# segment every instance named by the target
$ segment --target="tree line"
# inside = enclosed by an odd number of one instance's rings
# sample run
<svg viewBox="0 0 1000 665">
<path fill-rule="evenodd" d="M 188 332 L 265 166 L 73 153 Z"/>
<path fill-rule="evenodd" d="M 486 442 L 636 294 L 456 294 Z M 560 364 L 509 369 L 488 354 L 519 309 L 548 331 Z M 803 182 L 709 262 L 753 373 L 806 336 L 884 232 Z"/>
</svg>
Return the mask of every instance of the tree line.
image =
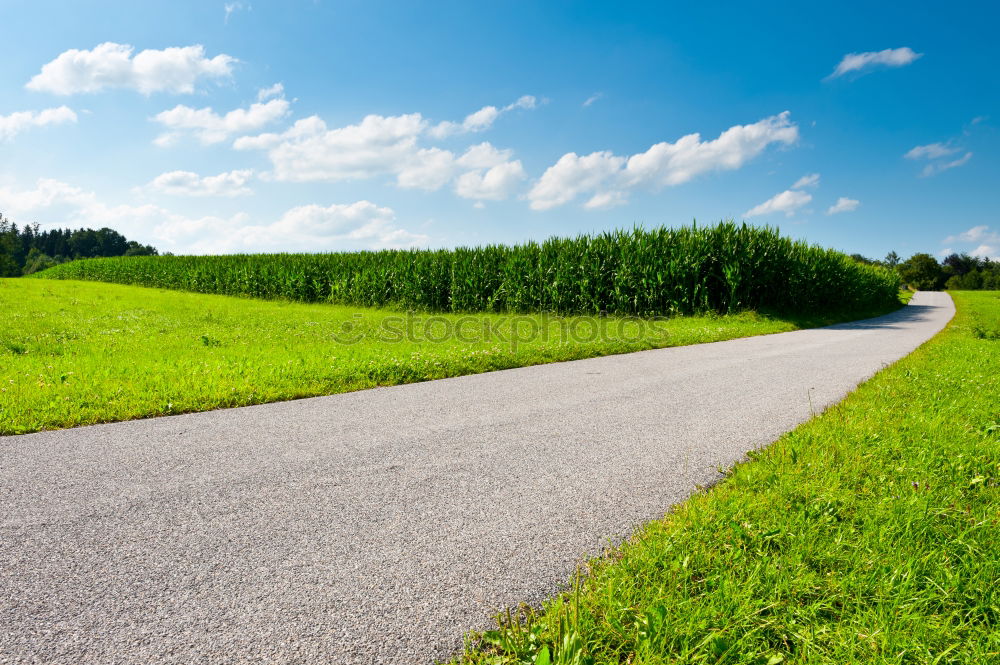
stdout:
<svg viewBox="0 0 1000 665">
<path fill-rule="evenodd" d="M 851 255 L 857 261 L 896 269 L 906 285 L 918 290 L 1000 290 L 1000 261 L 994 261 L 989 258 L 972 256 L 966 253 L 953 253 L 939 261 L 928 253 L 917 253 L 905 261 L 901 261 L 894 251 L 883 260 L 873 260 L 858 254 Z"/>
<path fill-rule="evenodd" d="M 90 228 L 41 230 L 38 224 L 27 224 L 20 228 L 0 214 L 0 277 L 13 277 L 30 274 L 58 264 L 77 259 L 86 258 L 143 255 L 158 255 L 154 247 L 138 243 L 109 228 L 95 230 Z"/>
</svg>

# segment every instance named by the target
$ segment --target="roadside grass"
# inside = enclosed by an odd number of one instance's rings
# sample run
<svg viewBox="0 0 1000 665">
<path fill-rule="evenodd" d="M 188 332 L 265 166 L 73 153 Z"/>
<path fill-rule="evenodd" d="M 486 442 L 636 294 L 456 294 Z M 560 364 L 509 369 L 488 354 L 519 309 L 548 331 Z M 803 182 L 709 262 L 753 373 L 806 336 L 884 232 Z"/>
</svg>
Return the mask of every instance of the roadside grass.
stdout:
<svg viewBox="0 0 1000 665">
<path fill-rule="evenodd" d="M 582 570 L 572 589 L 535 609 L 526 608 L 499 618 L 498 629 L 473 637 L 459 662 L 466 664 L 578 664 L 731 663 L 769 665 L 781 663 L 1000 663 L 1000 340 L 1000 292 L 953 292 L 958 314 L 946 330 L 906 358 L 875 376 L 842 402 L 731 469 L 723 482 L 685 502 Z"/>
<path fill-rule="evenodd" d="M 608 317 L 560 317 L 552 315 L 448 314 L 434 315 L 345 306 L 269 301 L 89 282 L 0 279 L 0 434 L 11 434 L 300 398 L 544 363 L 793 330 L 885 313 L 881 311 L 831 313 L 825 316 L 781 317 L 751 312 L 651 320 Z"/>
</svg>

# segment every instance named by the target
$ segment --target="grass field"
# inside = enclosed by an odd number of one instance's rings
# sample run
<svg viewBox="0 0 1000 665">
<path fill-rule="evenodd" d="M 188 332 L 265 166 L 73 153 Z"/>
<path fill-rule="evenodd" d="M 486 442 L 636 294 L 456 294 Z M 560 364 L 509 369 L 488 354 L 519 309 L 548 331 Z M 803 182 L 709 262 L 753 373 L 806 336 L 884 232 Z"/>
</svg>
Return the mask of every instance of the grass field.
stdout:
<svg viewBox="0 0 1000 665">
<path fill-rule="evenodd" d="M 782 237 L 777 230 L 727 222 L 708 227 L 637 229 L 527 243 L 438 250 L 396 250 L 315 254 L 125 257 L 81 260 L 59 265 L 37 274 L 41 278 L 89 280 L 208 293 L 438 312 L 553 312 L 561 314 L 649 316 L 706 313 L 730 314 L 750 309 L 825 315 L 832 309 L 859 310 L 892 306 L 901 283 L 896 271 L 859 263 L 842 253 Z"/>
<path fill-rule="evenodd" d="M 608 317 L 414 315 L 387 310 L 258 300 L 87 282 L 0 279 L 0 435 L 268 402 L 666 346 L 697 343 L 792 330 L 881 312 L 845 312 L 836 316 L 791 319 L 747 313 L 728 316 L 679 317 L 667 320 L 642 320 Z"/>
<path fill-rule="evenodd" d="M 842 402 L 734 468 L 722 483 L 678 506 L 662 520 L 650 524 L 625 545 L 592 562 L 573 590 L 547 603 L 541 611 L 522 610 L 520 617 L 506 617 L 460 660 L 467 664 L 734 663 L 760 665 L 783 663 L 894 663 L 1000 663 L 1000 292 L 954 292 L 958 313 L 949 328 L 911 355 L 875 376 Z"/>
</svg>

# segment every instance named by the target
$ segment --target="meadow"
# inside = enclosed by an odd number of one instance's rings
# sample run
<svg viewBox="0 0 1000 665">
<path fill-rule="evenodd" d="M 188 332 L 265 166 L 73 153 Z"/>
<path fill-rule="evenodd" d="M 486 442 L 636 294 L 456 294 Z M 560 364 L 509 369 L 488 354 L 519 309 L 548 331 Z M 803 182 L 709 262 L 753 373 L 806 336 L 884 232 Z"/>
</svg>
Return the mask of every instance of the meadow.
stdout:
<svg viewBox="0 0 1000 665">
<path fill-rule="evenodd" d="M 901 281 L 895 271 L 860 263 L 843 254 L 784 237 L 776 230 L 726 222 L 707 227 L 635 229 L 511 246 L 496 245 L 448 250 L 392 250 L 345 253 L 202 256 L 135 256 L 81 260 L 59 265 L 35 275 L 42 278 L 101 281 L 217 294 L 435 312 L 550 312 L 562 315 L 668 316 L 709 313 L 731 314 L 747 310 L 772 311 L 802 316 L 883 308 L 895 305 Z"/>
<path fill-rule="evenodd" d="M 722 316 L 713 314 L 665 319 L 485 314 L 470 315 L 413 313 L 381 309 L 260 300 L 109 284 L 20 278 L 0 280 L 0 435 L 286 400 L 587 357 L 779 332 L 882 313 L 895 307 L 811 317 L 780 317 L 748 312 Z"/>
<path fill-rule="evenodd" d="M 680 505 L 586 567 L 569 590 L 538 609 L 527 608 L 499 617 L 496 630 L 473 636 L 461 661 L 464 665 L 725 663 L 746 665 L 876 663 L 1000 663 L 1000 416 L 1000 292 L 953 292 L 958 314 L 944 331 L 909 356 L 875 376 L 840 403 L 729 470 L 724 481 Z"/>
</svg>

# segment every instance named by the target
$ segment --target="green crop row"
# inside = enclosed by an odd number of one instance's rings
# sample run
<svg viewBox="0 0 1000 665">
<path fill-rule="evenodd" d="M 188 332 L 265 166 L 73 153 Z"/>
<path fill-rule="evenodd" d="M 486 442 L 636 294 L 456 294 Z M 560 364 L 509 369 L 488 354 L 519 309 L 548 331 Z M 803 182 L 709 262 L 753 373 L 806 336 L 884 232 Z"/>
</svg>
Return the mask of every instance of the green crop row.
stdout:
<svg viewBox="0 0 1000 665">
<path fill-rule="evenodd" d="M 900 283 L 895 271 L 857 263 L 842 253 L 782 237 L 777 230 L 725 222 L 709 227 L 637 229 L 533 242 L 515 246 L 494 245 L 450 250 L 391 250 L 348 253 L 130 257 L 89 259 L 63 264 L 39 273 L 38 277 L 101 281 L 220 294 L 448 312 L 513 312 L 548 311 L 563 314 L 664 315 L 766 309 L 804 313 L 880 307 L 896 301 Z"/>
</svg>

